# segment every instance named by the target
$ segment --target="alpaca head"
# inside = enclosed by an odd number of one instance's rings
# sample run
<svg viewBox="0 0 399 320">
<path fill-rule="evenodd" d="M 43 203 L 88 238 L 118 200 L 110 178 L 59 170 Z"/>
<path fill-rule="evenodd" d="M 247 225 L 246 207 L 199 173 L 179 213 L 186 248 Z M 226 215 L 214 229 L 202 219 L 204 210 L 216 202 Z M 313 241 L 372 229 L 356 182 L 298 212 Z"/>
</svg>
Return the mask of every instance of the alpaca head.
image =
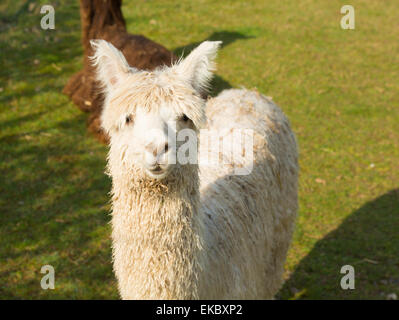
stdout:
<svg viewBox="0 0 399 320">
<path fill-rule="evenodd" d="M 196 150 L 196 135 L 205 119 L 205 102 L 200 96 L 208 86 L 214 67 L 214 61 L 220 42 L 205 41 L 184 59 L 170 67 L 165 67 L 152 71 L 138 70 L 129 66 L 123 54 L 111 44 L 103 40 L 97 40 L 90 42 L 95 50 L 92 60 L 97 69 L 97 78 L 103 85 L 105 96 L 104 106 L 101 119 L 103 129 L 110 135 L 112 152 L 117 153 L 123 170 L 134 170 L 136 176 L 149 179 L 163 179 L 182 165 L 179 161 L 179 148 L 184 144 L 191 143 L 194 148 L 188 146 L 187 150 Z M 179 136 L 181 132 L 187 139 L 180 141 Z M 194 133 L 194 140 L 189 134 Z"/>
</svg>

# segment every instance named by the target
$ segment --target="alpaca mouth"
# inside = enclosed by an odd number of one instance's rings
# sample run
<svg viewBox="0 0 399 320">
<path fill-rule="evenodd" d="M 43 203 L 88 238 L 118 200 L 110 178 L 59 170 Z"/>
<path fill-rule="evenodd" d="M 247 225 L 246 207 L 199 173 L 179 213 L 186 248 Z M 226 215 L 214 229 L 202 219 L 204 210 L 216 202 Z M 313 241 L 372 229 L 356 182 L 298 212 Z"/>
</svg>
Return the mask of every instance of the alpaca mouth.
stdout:
<svg viewBox="0 0 399 320">
<path fill-rule="evenodd" d="M 161 179 L 165 177 L 167 174 L 169 169 L 161 167 L 160 165 L 157 165 L 147 169 L 147 171 L 150 177 L 157 179 Z"/>
<path fill-rule="evenodd" d="M 158 164 L 157 166 L 154 167 L 156 168 L 152 168 L 149 170 L 153 173 L 158 174 L 164 171 Z"/>
</svg>

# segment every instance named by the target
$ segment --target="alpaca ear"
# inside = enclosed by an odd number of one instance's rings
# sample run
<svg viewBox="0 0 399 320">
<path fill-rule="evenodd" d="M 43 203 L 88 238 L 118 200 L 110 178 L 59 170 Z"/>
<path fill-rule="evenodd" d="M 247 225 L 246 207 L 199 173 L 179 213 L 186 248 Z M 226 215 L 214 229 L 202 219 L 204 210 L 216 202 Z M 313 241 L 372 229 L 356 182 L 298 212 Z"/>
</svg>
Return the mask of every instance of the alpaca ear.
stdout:
<svg viewBox="0 0 399 320">
<path fill-rule="evenodd" d="M 187 80 L 199 93 L 203 93 L 209 88 L 209 84 L 216 66 L 214 61 L 216 57 L 217 53 L 222 41 L 205 41 L 196 48 L 183 60 L 175 66 L 175 70 L 179 75 Z"/>
<path fill-rule="evenodd" d="M 117 49 L 110 43 L 104 40 L 91 40 L 90 43 L 93 48 L 94 52 L 93 56 L 90 57 L 94 66 L 97 68 L 97 78 L 107 89 L 111 89 L 118 85 L 126 76 L 128 74 L 130 67 L 122 53 L 122 52 Z"/>
</svg>

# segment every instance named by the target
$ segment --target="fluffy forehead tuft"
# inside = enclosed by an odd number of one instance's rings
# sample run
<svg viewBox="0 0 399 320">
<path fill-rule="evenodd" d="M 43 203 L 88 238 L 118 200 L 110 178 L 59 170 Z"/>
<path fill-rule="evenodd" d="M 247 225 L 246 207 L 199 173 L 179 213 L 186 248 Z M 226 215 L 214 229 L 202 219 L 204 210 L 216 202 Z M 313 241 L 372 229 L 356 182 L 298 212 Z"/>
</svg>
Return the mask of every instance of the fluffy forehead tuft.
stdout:
<svg viewBox="0 0 399 320">
<path fill-rule="evenodd" d="M 197 92 L 183 80 L 173 73 L 173 70 L 161 70 L 163 69 L 152 72 L 142 71 L 129 74 L 123 82 L 114 90 L 107 95 L 105 102 L 106 107 L 103 112 L 102 117 L 102 123 L 105 130 L 109 132 L 118 128 L 124 122 L 127 115 L 134 115 L 137 108 L 141 108 L 146 111 L 158 113 L 161 106 L 166 106 L 172 109 L 177 115 L 186 114 L 193 122 L 196 127 L 200 128 L 205 119 L 204 108 L 204 101 Z"/>
<path fill-rule="evenodd" d="M 97 78 L 103 86 L 105 97 L 104 106 L 102 114 L 102 126 L 109 133 L 122 126 L 127 115 L 135 114 L 137 107 L 152 112 L 157 112 L 161 106 L 170 108 L 178 115 L 183 113 L 192 120 L 196 127 L 200 128 L 205 119 L 204 110 L 204 102 L 200 95 L 209 85 L 215 65 L 214 61 L 221 41 L 204 41 L 186 57 L 171 67 L 165 67 L 152 72 L 138 70 L 130 67 L 122 53 L 110 43 L 104 40 L 94 40 L 90 42 L 94 48 L 93 64 L 97 69 Z"/>
</svg>

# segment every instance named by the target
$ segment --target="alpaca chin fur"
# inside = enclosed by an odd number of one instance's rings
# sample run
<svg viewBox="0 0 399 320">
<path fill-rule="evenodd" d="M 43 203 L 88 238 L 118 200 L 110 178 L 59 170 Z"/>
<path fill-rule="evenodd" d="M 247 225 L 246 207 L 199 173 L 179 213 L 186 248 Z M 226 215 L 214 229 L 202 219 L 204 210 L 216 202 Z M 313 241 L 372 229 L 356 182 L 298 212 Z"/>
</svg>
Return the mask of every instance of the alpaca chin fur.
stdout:
<svg viewBox="0 0 399 320">
<path fill-rule="evenodd" d="M 297 211 L 298 151 L 295 137 L 285 116 L 273 101 L 257 92 L 244 89 L 226 89 L 216 97 L 204 102 L 197 93 L 199 89 L 206 87 L 215 54 L 219 43 L 206 42 L 176 66 L 149 74 L 144 72 L 119 76 L 128 79 L 135 78 L 134 84 L 122 82 L 117 89 L 108 94 L 102 116 L 103 126 L 110 134 L 111 139 L 107 170 L 112 179 L 112 233 L 114 270 L 118 281 L 119 291 L 123 299 L 272 299 L 282 284 L 283 268 L 291 239 Z M 228 148 L 222 150 L 230 161 L 226 164 L 204 164 L 204 154 L 199 152 L 199 165 L 174 165 L 165 179 L 157 180 L 149 178 L 140 164 L 132 160 L 139 153 L 136 148 L 123 143 L 124 129 L 120 121 L 128 113 L 134 114 L 134 108 L 148 106 L 150 112 L 157 108 L 150 101 L 167 100 L 169 105 L 193 116 L 194 126 L 224 132 Z M 235 128 L 253 130 L 253 163 L 247 163 L 229 153 L 237 142 L 233 139 L 228 140 Z M 101 60 L 109 48 L 100 42 L 94 58 L 97 62 Z M 248 175 L 234 175 L 234 167 L 250 168 Z M 221 152 L 215 149 L 210 158 L 218 158 Z M 143 89 L 134 90 L 135 85 Z M 199 138 L 200 145 L 204 139 Z"/>
</svg>

